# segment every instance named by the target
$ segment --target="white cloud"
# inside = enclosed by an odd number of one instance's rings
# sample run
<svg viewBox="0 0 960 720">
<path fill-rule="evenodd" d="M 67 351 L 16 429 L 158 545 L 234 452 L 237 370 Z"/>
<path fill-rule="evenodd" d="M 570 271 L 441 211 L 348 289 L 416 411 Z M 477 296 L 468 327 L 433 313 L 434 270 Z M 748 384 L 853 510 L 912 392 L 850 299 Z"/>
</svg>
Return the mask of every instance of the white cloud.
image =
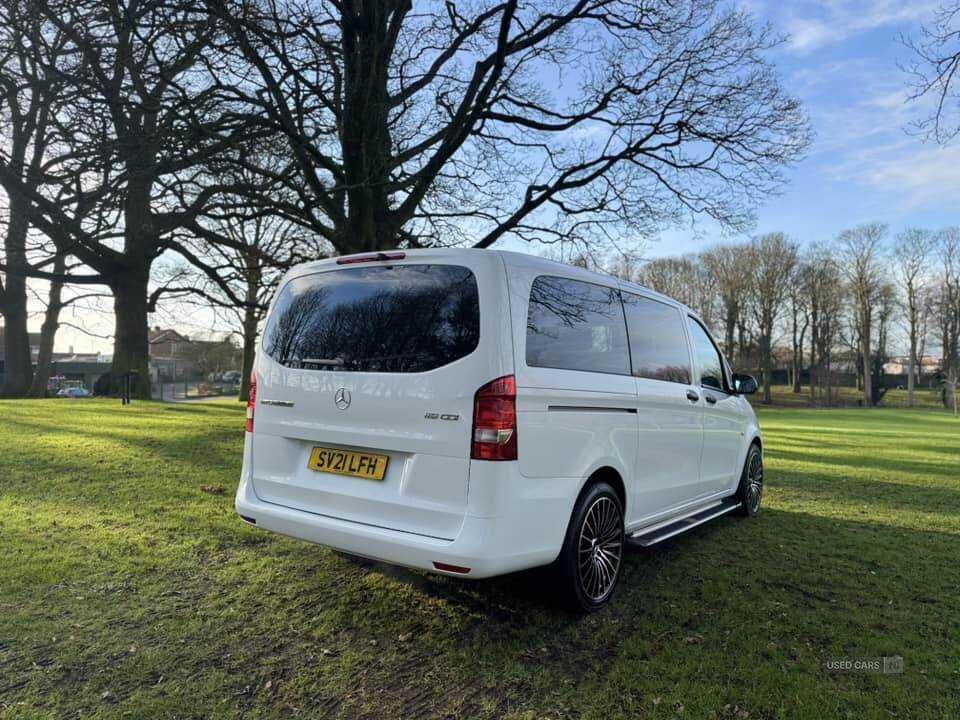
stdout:
<svg viewBox="0 0 960 720">
<path fill-rule="evenodd" d="M 891 0 L 824 0 L 820 2 L 805 2 L 783 10 L 782 24 L 789 37 L 787 48 L 796 54 L 805 54 L 842 41 L 861 33 L 879 28 L 902 23 L 912 23 L 932 15 L 938 6 L 937 0 L 921 0 L 910 2 Z"/>
<path fill-rule="evenodd" d="M 905 145 L 901 150 L 885 158 L 881 154 L 863 170 L 862 180 L 877 190 L 899 194 L 901 205 L 906 208 L 927 207 L 946 204 L 956 205 L 960 198 L 960 146 L 946 146 L 925 145 L 918 148 L 915 141 Z"/>
</svg>

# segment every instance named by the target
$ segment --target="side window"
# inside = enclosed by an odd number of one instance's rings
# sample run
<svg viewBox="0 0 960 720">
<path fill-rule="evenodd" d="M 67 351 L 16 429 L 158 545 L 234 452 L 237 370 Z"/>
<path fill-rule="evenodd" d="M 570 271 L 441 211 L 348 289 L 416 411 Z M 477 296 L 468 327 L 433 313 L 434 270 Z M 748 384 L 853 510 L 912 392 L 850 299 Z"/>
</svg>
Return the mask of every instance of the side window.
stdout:
<svg viewBox="0 0 960 720">
<path fill-rule="evenodd" d="M 700 374 L 700 386 L 725 391 L 723 364 L 719 352 L 705 329 L 694 318 L 689 318 L 688 323 L 690 329 L 695 357 Z"/>
<path fill-rule="evenodd" d="M 616 289 L 590 283 L 550 276 L 539 276 L 532 285 L 527 320 L 526 361 L 529 366 L 630 375 L 629 354 L 625 323 L 619 293 Z"/>
<path fill-rule="evenodd" d="M 690 359 L 688 347 L 682 326 L 683 316 L 679 310 L 661 302 L 629 293 L 623 293 L 623 301 L 627 322 L 634 375 L 638 377 L 687 384 L 691 383 Z"/>
</svg>

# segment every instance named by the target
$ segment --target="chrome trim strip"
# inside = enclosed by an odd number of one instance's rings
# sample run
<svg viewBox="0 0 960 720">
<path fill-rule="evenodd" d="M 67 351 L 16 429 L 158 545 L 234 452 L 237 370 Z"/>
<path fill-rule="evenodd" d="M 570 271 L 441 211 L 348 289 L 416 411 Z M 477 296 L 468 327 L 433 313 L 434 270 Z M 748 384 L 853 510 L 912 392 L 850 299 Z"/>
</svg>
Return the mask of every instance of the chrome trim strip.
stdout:
<svg viewBox="0 0 960 720">
<path fill-rule="evenodd" d="M 258 401 L 259 402 L 265 405 L 269 405 L 283 407 L 294 407 L 295 403 L 291 401 L 279 400 L 263 399 Z"/>
<path fill-rule="evenodd" d="M 590 406 L 556 405 L 549 405 L 547 409 L 551 411 L 576 412 L 612 412 L 637 413 L 637 409 L 635 408 L 608 406 Z"/>
</svg>

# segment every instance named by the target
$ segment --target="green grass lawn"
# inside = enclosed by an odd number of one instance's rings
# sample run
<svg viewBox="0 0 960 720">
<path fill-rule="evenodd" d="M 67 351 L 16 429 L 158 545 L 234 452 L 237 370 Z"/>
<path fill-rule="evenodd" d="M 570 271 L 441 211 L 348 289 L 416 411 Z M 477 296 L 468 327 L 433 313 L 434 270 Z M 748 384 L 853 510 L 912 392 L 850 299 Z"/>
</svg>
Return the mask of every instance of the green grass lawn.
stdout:
<svg viewBox="0 0 960 720">
<path fill-rule="evenodd" d="M 629 553 L 624 576 L 611 607 L 586 618 L 555 609 L 538 572 L 473 583 L 383 567 L 362 567 L 321 548 L 248 528 L 233 515 L 232 498 L 240 467 L 243 410 L 236 404 L 170 405 L 95 401 L 3 401 L 0 415 L 0 719 L 16 718 L 449 717 L 570 718 L 957 718 L 960 710 L 960 424 L 945 413 L 919 411 L 770 409 L 763 411 L 768 482 L 764 511 L 753 521 L 725 518 L 648 551 Z M 827 657 L 903 656 L 904 674 L 831 674 L 822 668 Z"/>
<path fill-rule="evenodd" d="M 791 386 L 774 384 L 771 388 L 773 406 L 810 407 L 809 386 L 803 386 L 801 393 L 794 393 Z M 914 397 L 914 409 L 943 409 L 942 399 L 937 389 L 924 386 L 916 389 Z M 862 403 L 863 393 L 854 387 L 842 387 L 831 390 L 836 396 L 832 404 L 838 407 L 858 407 Z M 908 392 L 904 389 L 890 388 L 881 400 L 881 407 L 903 409 L 908 408 Z M 761 406 L 762 389 L 749 399 L 756 406 Z M 820 399 L 818 404 L 824 404 Z"/>
</svg>

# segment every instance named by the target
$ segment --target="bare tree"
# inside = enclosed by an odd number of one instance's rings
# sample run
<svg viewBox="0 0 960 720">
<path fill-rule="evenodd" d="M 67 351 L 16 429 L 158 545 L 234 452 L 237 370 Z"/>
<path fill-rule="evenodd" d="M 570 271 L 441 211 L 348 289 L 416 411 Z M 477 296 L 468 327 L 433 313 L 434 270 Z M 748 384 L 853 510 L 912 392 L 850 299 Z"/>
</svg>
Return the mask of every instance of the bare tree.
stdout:
<svg viewBox="0 0 960 720">
<path fill-rule="evenodd" d="M 37 192 L 50 139 L 51 116 L 60 107 L 58 96 L 60 83 L 55 73 L 48 69 L 62 51 L 63 37 L 61 33 L 45 33 L 34 3 L 21 0 L 1 0 L 0 5 L 0 128 L 8 172 L 15 176 L 28 192 Z M 23 396 L 31 385 L 33 370 L 27 324 L 27 280 L 30 264 L 27 244 L 30 224 L 26 202 L 19 193 L 8 194 L 2 265 L 5 277 L 0 280 L 0 308 L 4 321 L 5 347 L 5 371 L 1 396 Z"/>
<path fill-rule="evenodd" d="M 911 99 L 915 101 L 931 99 L 933 111 L 915 123 L 916 130 L 940 143 L 946 143 L 953 139 L 960 130 L 960 106 L 956 83 L 957 75 L 960 70 L 960 4 L 955 0 L 945 0 L 936 13 L 932 21 L 921 29 L 919 37 L 902 39 L 912 53 L 912 58 L 903 68 L 908 75 L 913 87 Z"/>
<path fill-rule="evenodd" d="M 843 285 L 840 271 L 832 247 L 822 244 L 816 244 L 808 248 L 801 275 L 807 300 L 810 320 L 810 404 L 818 403 L 818 392 L 821 401 L 829 404 L 831 395 L 831 364 L 833 349 L 838 337 L 843 300 Z"/>
<path fill-rule="evenodd" d="M 790 382 L 793 393 L 798 394 L 802 393 L 802 385 L 801 378 L 803 366 L 803 360 L 805 337 L 810 325 L 810 316 L 809 297 L 805 291 L 807 283 L 805 277 L 811 269 L 806 264 L 799 264 L 795 266 L 788 283 L 788 297 L 790 308 L 791 355 Z"/>
<path fill-rule="evenodd" d="M 930 231 L 921 229 L 909 228 L 898 234 L 894 248 L 897 281 L 901 294 L 909 341 L 908 374 L 908 406 L 913 407 L 920 348 L 924 333 L 924 297 L 928 284 L 927 272 L 934 239 Z"/>
<path fill-rule="evenodd" d="M 228 189 L 203 182 L 207 177 L 198 171 L 237 149 L 252 130 L 230 106 L 230 99 L 202 71 L 201 60 L 219 32 L 216 22 L 192 3 L 181 0 L 31 0 L 29 18 L 40 25 L 39 39 L 20 48 L 59 82 L 55 89 L 24 75 L 19 79 L 40 95 L 40 106 L 60 108 L 49 120 L 58 150 L 44 165 L 41 187 L 34 187 L 19 173 L 15 156 L 0 148 L 0 183 L 13 201 L 22 204 L 32 224 L 55 241 L 59 253 L 72 255 L 94 272 L 57 277 L 47 267 L 31 266 L 27 274 L 45 279 L 108 285 L 113 293 L 116 325 L 112 372 L 115 376 L 135 370 L 140 376 L 139 395 L 148 397 L 148 286 L 152 264 L 165 251 L 191 255 L 177 240 L 176 231 L 191 225 L 206 207 Z M 53 60 L 41 52 L 48 37 L 63 37 L 63 48 Z M 70 191 L 52 198 L 42 185 L 66 178 Z M 12 14 L 5 20 L 15 28 L 27 22 L 22 16 Z"/>
<path fill-rule="evenodd" d="M 297 174 L 292 186 L 301 201 L 293 208 L 277 207 L 310 226 L 342 253 L 409 245 L 443 245 L 468 242 L 484 248 L 506 237 L 550 242 L 565 239 L 604 241 L 623 230 L 645 236 L 682 218 L 703 214 L 738 230 L 749 224 L 755 203 L 780 186 L 782 169 L 802 155 L 809 143 L 809 125 L 797 101 L 784 93 L 764 54 L 779 41 L 767 28 L 755 27 L 750 16 L 714 0 L 639 3 L 626 0 L 504 0 L 418 5 L 403 1 L 207 0 L 208 7 L 228 28 L 233 40 L 220 46 L 221 83 L 249 103 L 255 119 L 287 136 Z M 236 70 L 238 55 L 252 71 Z M 564 91 L 550 91 L 560 81 Z"/>
<path fill-rule="evenodd" d="M 873 387 L 874 397 L 878 399 L 882 396 L 886 389 L 882 385 L 885 365 L 888 359 L 889 339 L 890 326 L 896 318 L 898 307 L 897 289 L 894 283 L 887 281 L 883 281 L 878 289 L 876 306 L 877 334 L 876 352 L 874 353 L 872 371 L 872 382 L 881 383 L 880 387 Z"/>
<path fill-rule="evenodd" d="M 774 328 L 783 310 L 792 274 L 798 258 L 798 246 L 782 233 L 769 233 L 755 238 L 752 243 L 753 277 L 753 308 L 757 330 L 760 366 L 763 378 L 763 402 L 768 403 L 772 401 L 771 387 L 772 375 L 771 360 Z"/>
<path fill-rule="evenodd" d="M 939 257 L 939 295 L 937 304 L 943 359 L 942 367 L 944 376 L 943 395 L 944 405 L 957 415 L 957 384 L 960 377 L 960 228 L 949 228 L 937 233 L 937 253 Z"/>
<path fill-rule="evenodd" d="M 849 286 L 853 304 L 853 315 L 857 346 L 860 357 L 860 368 L 863 375 L 864 404 L 868 406 L 873 405 L 871 353 L 874 306 L 882 279 L 881 256 L 888 230 L 886 225 L 878 223 L 867 223 L 841 233 L 838 238 L 840 266 Z"/>
<path fill-rule="evenodd" d="M 751 249 L 749 245 L 718 245 L 703 253 L 702 260 L 712 279 L 719 297 L 724 341 L 724 351 L 730 362 L 734 362 L 736 339 L 736 331 L 751 291 L 752 275 Z"/>
<path fill-rule="evenodd" d="M 701 261 L 694 255 L 686 255 L 679 258 L 657 258 L 646 263 L 637 274 L 637 281 L 653 290 L 669 296 L 685 304 L 698 313 L 709 328 L 715 320 L 717 300 L 714 282 Z"/>
</svg>

